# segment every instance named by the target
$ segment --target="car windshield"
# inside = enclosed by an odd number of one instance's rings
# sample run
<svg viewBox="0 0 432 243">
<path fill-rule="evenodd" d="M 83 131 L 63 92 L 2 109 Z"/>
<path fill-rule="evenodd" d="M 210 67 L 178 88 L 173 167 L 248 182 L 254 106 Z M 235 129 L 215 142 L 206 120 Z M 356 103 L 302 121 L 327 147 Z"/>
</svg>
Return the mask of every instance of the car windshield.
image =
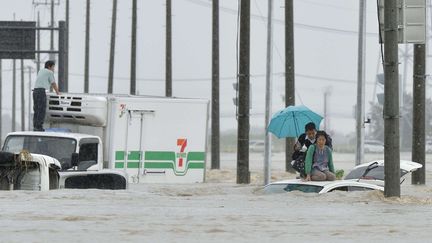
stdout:
<svg viewBox="0 0 432 243">
<path fill-rule="evenodd" d="M 5 142 L 3 147 L 3 151 L 17 153 L 21 152 L 23 150 L 27 150 L 32 153 L 35 153 L 49 156 L 58 159 L 62 165 L 65 163 L 69 164 L 70 162 L 72 153 L 76 151 L 76 140 L 71 138 L 48 137 L 46 136 L 9 136 Z"/>
<path fill-rule="evenodd" d="M 380 180 L 384 180 L 384 166 L 379 166 L 371 170 L 366 174 L 364 179 L 371 179 Z M 364 166 L 357 168 L 350 172 L 345 178 L 346 180 L 355 179 L 359 179 L 363 174 L 367 168 L 367 166 Z M 400 176 L 402 177 L 407 173 L 409 173 L 405 170 L 401 169 L 400 172 Z"/>
<path fill-rule="evenodd" d="M 320 192 L 323 188 L 322 186 L 311 185 L 303 184 L 289 184 L 283 189 L 288 192 L 295 191 L 301 191 L 307 193 L 316 193 Z"/>
<path fill-rule="evenodd" d="M 295 191 L 300 191 L 308 193 L 316 193 L 320 192 L 323 188 L 322 186 L 311 185 L 305 184 L 270 184 L 265 187 L 264 190 L 267 193 L 281 193 Z"/>
</svg>

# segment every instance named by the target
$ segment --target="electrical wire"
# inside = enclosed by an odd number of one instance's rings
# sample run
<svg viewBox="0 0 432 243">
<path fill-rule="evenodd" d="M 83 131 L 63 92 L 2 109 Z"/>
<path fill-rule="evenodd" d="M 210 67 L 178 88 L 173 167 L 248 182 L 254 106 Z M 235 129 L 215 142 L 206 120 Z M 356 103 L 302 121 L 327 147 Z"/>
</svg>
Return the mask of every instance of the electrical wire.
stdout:
<svg viewBox="0 0 432 243">
<path fill-rule="evenodd" d="M 239 28 L 240 24 L 241 8 L 241 0 L 238 0 L 237 18 L 236 35 L 236 100 L 237 104 L 235 104 L 236 110 L 236 120 L 238 120 L 238 115 L 239 97 L 239 87 L 240 89 L 239 82 L 239 39 Z"/>
<path fill-rule="evenodd" d="M 341 34 L 346 35 L 351 35 L 358 36 L 358 31 L 345 30 L 336 28 L 325 27 L 321 26 L 312 25 L 297 23 L 293 23 L 296 27 L 308 30 L 324 32 L 329 33 Z M 209 8 L 212 8 L 211 3 L 207 3 L 200 0 L 183 0 L 194 4 Z M 219 9 L 224 12 L 232 14 L 237 14 L 237 11 L 233 9 L 221 6 L 219 6 Z M 282 25 L 286 25 L 284 21 L 279 19 L 273 18 L 274 23 Z M 379 33 L 370 32 L 366 32 L 366 36 L 369 37 L 377 37 Z M 256 19 L 261 19 L 260 15 L 250 14 L 251 18 Z"/>
<path fill-rule="evenodd" d="M 379 38 L 380 46 L 381 58 L 383 69 L 384 71 L 384 57 L 383 44 L 383 40 L 381 31 L 380 14 L 380 8 L 379 4 L 380 0 L 377 0 L 377 12 L 378 26 Z"/>
<path fill-rule="evenodd" d="M 277 42 L 276 44 L 272 38 L 272 43 L 275 48 L 276 52 L 277 53 L 282 64 L 284 64 L 285 63 L 277 45 Z M 261 17 L 261 19 L 264 25 L 266 26 L 265 19 L 259 6 L 257 2 L 257 0 L 255 0 L 255 5 Z M 296 93 L 299 99 L 301 104 L 304 105 L 303 101 L 300 94 L 297 89 L 295 89 L 295 93 Z M 286 73 L 282 73 L 285 75 L 286 75 Z"/>
</svg>

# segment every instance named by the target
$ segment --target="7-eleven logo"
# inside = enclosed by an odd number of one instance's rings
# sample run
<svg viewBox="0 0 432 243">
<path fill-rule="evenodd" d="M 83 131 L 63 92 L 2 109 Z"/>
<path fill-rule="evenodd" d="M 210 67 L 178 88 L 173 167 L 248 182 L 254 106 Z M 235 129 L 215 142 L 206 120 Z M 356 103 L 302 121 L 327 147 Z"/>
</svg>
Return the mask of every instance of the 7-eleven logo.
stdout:
<svg viewBox="0 0 432 243">
<path fill-rule="evenodd" d="M 178 161 L 177 167 L 180 168 L 181 168 L 185 165 L 184 164 L 183 162 L 186 160 L 187 156 L 187 152 L 186 154 L 185 149 L 187 145 L 187 139 L 183 138 L 179 139 L 177 139 L 177 146 L 181 147 L 180 148 L 180 152 L 176 153 L 176 157 Z"/>
</svg>

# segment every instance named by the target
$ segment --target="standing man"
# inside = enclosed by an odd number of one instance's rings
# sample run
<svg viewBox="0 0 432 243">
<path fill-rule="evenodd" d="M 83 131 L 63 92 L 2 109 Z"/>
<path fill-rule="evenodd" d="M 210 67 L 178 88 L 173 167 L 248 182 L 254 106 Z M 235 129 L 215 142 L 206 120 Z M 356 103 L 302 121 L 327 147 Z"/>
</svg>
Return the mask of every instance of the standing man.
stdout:
<svg viewBox="0 0 432 243">
<path fill-rule="evenodd" d="M 46 90 L 49 90 L 51 86 L 59 96 L 60 95 L 57 84 L 56 85 L 54 77 L 54 73 L 55 61 L 48 60 L 45 64 L 45 68 L 40 70 L 38 74 L 33 92 L 34 112 L 33 123 L 34 131 L 44 131 L 43 125 L 46 111 Z"/>
</svg>

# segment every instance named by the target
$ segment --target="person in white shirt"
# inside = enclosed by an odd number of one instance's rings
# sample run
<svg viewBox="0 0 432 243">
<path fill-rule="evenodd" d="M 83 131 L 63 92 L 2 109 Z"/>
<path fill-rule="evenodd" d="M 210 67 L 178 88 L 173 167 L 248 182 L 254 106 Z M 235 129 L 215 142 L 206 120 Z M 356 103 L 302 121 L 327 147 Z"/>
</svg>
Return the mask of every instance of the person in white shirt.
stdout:
<svg viewBox="0 0 432 243">
<path fill-rule="evenodd" d="M 40 70 L 37 76 L 36 82 L 33 91 L 33 100 L 34 104 L 33 109 L 34 109 L 33 124 L 33 131 L 44 131 L 43 125 L 45 117 L 46 109 L 46 90 L 49 90 L 51 86 L 57 94 L 60 95 L 57 85 L 54 78 L 54 74 L 55 62 L 50 60 L 45 63 L 45 68 Z"/>
</svg>

